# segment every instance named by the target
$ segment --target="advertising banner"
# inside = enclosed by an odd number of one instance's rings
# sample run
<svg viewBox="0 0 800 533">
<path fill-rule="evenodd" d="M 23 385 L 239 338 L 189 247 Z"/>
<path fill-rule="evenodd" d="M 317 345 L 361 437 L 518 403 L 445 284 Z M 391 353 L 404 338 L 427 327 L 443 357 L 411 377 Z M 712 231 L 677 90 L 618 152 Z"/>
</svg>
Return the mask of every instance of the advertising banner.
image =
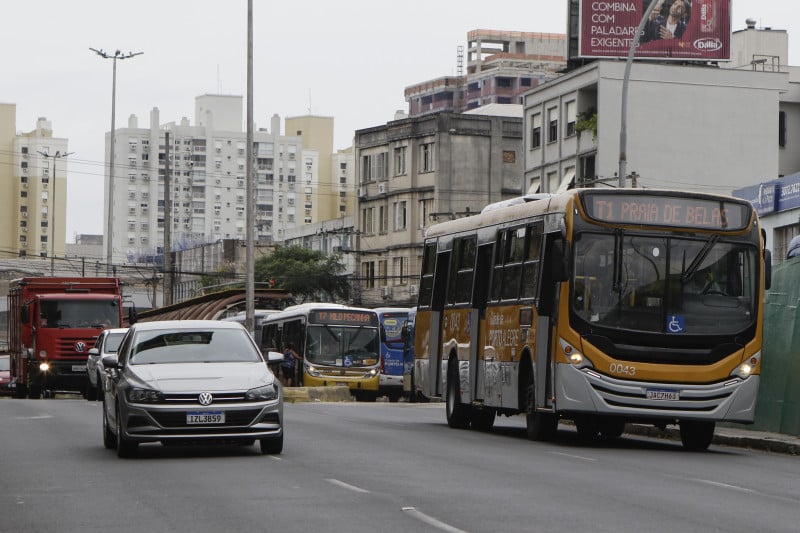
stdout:
<svg viewBox="0 0 800 533">
<path fill-rule="evenodd" d="M 759 215 L 764 215 L 800 208 L 800 172 L 782 178 L 743 188 L 733 191 L 732 196 L 750 201 L 755 208 Z"/>
<path fill-rule="evenodd" d="M 731 0 L 581 0 L 579 22 L 579 56 L 587 58 L 614 57 L 619 58 L 627 57 L 637 29 L 644 13 L 652 2 L 656 3 L 643 29 L 635 57 L 666 60 L 726 61 L 730 59 Z"/>
</svg>

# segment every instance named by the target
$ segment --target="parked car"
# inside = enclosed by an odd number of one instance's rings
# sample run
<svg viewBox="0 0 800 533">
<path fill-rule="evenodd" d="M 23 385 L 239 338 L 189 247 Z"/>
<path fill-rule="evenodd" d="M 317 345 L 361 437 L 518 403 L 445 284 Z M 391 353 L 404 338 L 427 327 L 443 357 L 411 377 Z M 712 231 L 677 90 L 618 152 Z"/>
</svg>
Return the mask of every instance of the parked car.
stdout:
<svg viewBox="0 0 800 533">
<path fill-rule="evenodd" d="M 105 374 L 101 359 L 105 356 L 116 353 L 121 341 L 128 329 L 129 328 L 114 328 L 103 330 L 98 337 L 94 347 L 89 350 L 86 367 L 87 367 L 88 380 L 86 396 L 87 400 L 93 401 L 102 399 L 102 395 L 101 391 L 103 386 L 103 375 Z"/>
<path fill-rule="evenodd" d="M 213 444 L 224 443 L 253 444 L 258 440 L 262 454 L 281 453 L 283 446 L 283 392 L 279 382 L 268 368 L 268 363 L 245 328 L 236 322 L 205 320 L 179 320 L 173 321 L 139 322 L 130 327 L 117 353 L 103 357 L 102 362 L 107 373 L 103 396 L 103 440 L 106 448 L 115 449 L 119 457 L 136 456 L 138 444 L 151 442 L 185 445 L 199 443 Z"/>
<path fill-rule="evenodd" d="M 10 356 L 3 353 L 0 357 L 0 396 L 8 395 L 12 395 L 14 391 L 11 387 L 10 364 Z"/>
</svg>

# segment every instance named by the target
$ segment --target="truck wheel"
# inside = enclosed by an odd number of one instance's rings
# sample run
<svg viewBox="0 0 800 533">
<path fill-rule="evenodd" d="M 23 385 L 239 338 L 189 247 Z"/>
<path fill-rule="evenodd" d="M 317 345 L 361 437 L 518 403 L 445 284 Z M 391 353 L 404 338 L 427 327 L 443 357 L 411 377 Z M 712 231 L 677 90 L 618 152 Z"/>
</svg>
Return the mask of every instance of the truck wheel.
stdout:
<svg viewBox="0 0 800 533">
<path fill-rule="evenodd" d="M 42 391 L 41 392 L 41 387 L 37 385 L 31 385 L 28 389 L 28 398 L 31 399 L 40 399 Z"/>
</svg>

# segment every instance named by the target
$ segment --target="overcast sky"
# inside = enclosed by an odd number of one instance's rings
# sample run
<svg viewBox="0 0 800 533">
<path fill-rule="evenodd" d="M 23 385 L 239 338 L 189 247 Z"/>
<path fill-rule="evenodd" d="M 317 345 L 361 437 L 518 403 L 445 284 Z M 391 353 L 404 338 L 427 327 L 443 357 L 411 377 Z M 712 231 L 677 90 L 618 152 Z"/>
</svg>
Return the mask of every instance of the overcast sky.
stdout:
<svg viewBox="0 0 800 533">
<path fill-rule="evenodd" d="M 117 62 L 116 126 L 125 127 L 130 114 L 138 115 L 140 128 L 149 126 L 149 110 L 158 106 L 162 123 L 187 117 L 194 124 L 194 98 L 202 94 L 246 94 L 247 0 L 78 0 L 2 0 L 0 36 L 3 74 L 0 78 L 0 102 L 17 104 L 17 130 L 24 133 L 35 129 L 37 116 L 51 120 L 55 136 L 69 140 L 67 242 L 74 242 L 75 233 L 103 233 L 103 142 L 111 121 L 112 60 L 101 59 L 88 48 L 144 53 L 140 56 Z M 355 130 L 387 123 L 398 109 L 408 109 L 403 94 L 405 86 L 456 73 L 457 46 L 466 46 L 467 31 L 479 29 L 566 33 L 566 0 L 507 0 L 499 3 L 482 0 L 406 0 L 402 2 L 355 0 L 297 0 L 285 2 L 254 0 L 254 119 L 258 127 L 269 127 L 269 118 L 276 113 L 282 117 L 312 114 L 335 117 L 335 150 L 349 147 Z M 748 16 L 757 19 L 758 25 L 788 30 L 790 43 L 789 64 L 800 65 L 800 18 L 787 16 L 786 0 L 733 0 L 732 29 L 743 29 Z"/>
</svg>

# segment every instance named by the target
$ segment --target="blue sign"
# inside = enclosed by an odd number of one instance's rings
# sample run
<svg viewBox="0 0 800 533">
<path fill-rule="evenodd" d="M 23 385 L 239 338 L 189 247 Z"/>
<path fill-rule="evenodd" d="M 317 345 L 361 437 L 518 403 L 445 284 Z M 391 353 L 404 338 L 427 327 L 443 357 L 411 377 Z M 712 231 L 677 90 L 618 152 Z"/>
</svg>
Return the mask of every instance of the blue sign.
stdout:
<svg viewBox="0 0 800 533">
<path fill-rule="evenodd" d="M 676 334 L 685 333 L 685 320 L 683 316 L 679 315 L 668 315 L 667 320 L 666 329 L 668 334 Z"/>
<path fill-rule="evenodd" d="M 747 200 L 752 204 L 760 216 L 798 208 L 800 207 L 800 173 L 796 173 L 777 180 L 773 180 L 733 191 L 732 196 Z"/>
</svg>

